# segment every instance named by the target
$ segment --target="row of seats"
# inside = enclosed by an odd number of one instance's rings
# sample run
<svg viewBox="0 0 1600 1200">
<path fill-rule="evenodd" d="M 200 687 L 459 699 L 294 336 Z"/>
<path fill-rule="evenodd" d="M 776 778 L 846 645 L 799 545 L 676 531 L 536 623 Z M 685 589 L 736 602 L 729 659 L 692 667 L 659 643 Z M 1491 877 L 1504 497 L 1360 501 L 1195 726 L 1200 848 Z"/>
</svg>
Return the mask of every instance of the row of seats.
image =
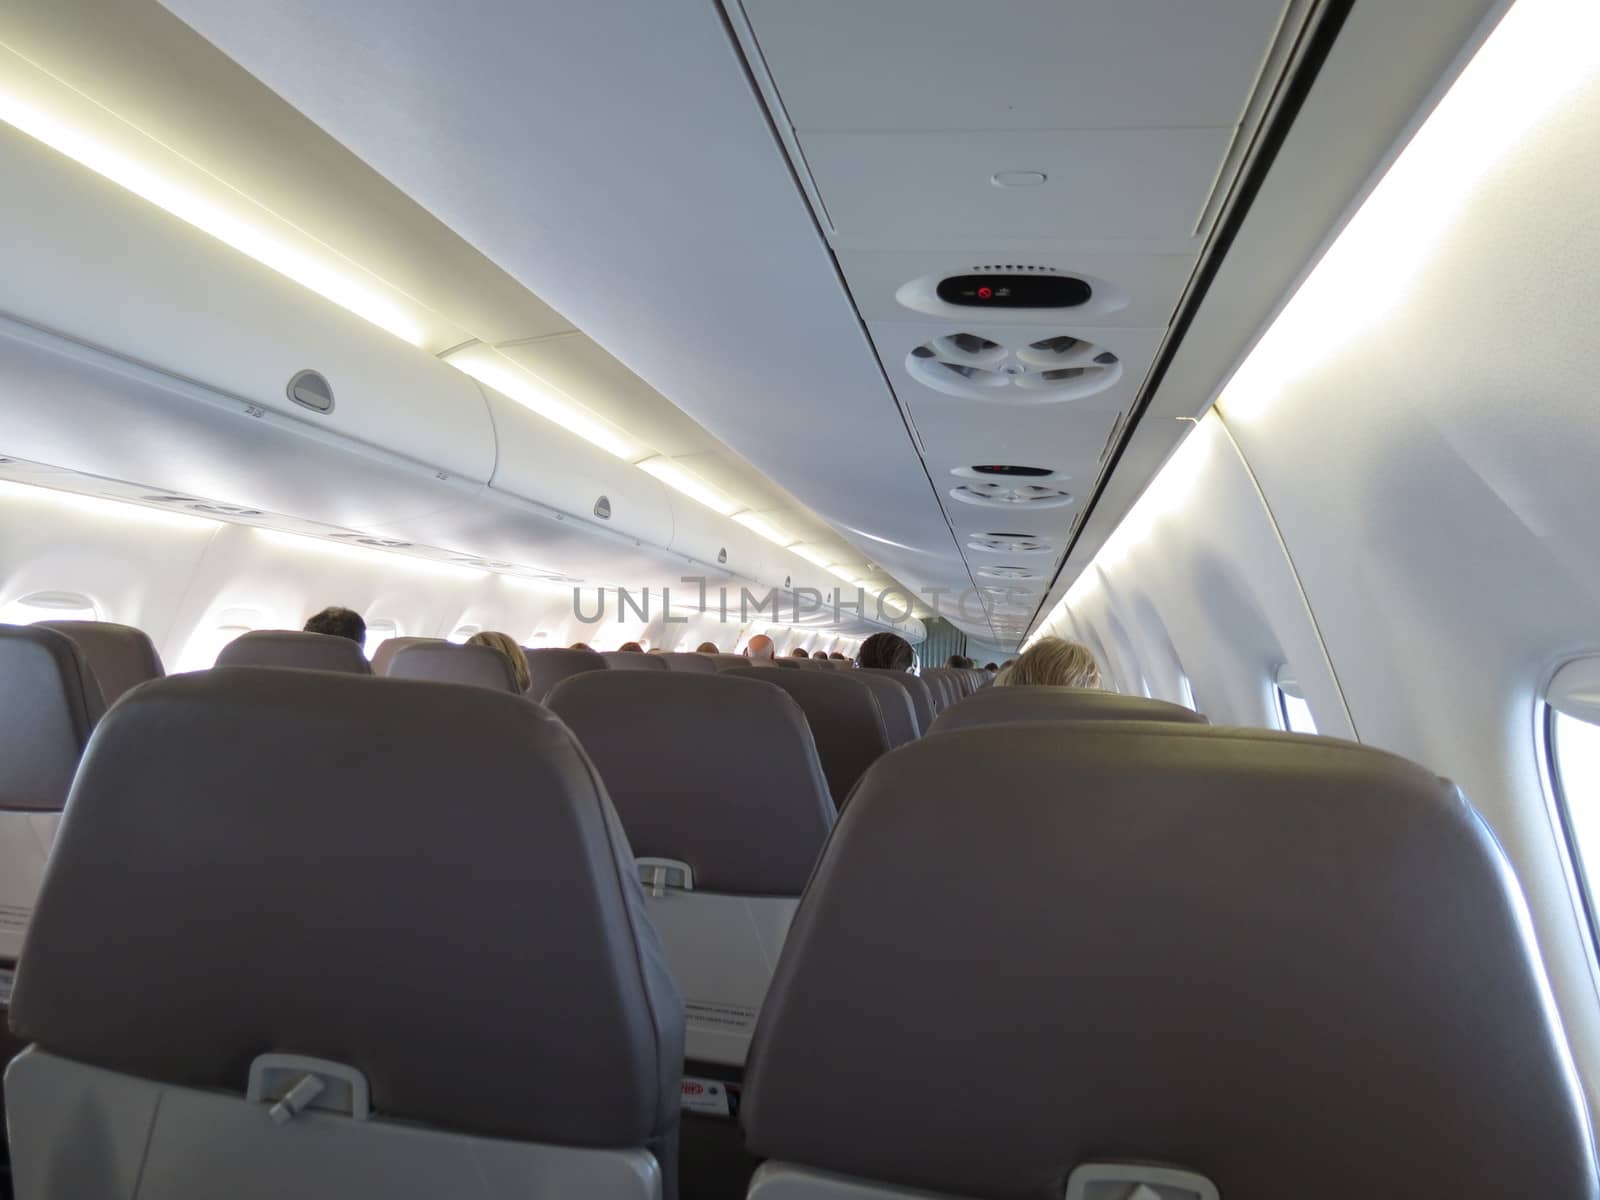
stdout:
<svg viewBox="0 0 1600 1200">
<path fill-rule="evenodd" d="M 7 1071 L 19 1195 L 346 1195 L 435 1196 L 470 1178 L 478 1195 L 672 1196 L 684 1055 L 734 1055 L 737 1032 L 754 1033 L 740 1111 L 761 1198 L 975 1197 L 1342 1200 L 1354 1194 L 1595 1197 L 1600 1191 L 1584 1106 L 1512 875 L 1494 838 L 1452 785 L 1393 755 L 1332 739 L 1211 727 L 1133 698 L 1023 689 L 985 691 L 946 710 L 929 735 L 875 761 L 837 822 L 805 719 L 769 669 L 731 677 L 584 672 L 555 687 L 547 708 L 487 689 L 244 668 L 175 677 L 131 695 L 102 720 L 81 766 L 23 956 L 11 1017 L 29 1047 Z M 738 914 L 777 970 L 754 1004 L 693 921 L 732 930 Z M 382 753 L 351 755 L 353 732 Z"/>
</svg>

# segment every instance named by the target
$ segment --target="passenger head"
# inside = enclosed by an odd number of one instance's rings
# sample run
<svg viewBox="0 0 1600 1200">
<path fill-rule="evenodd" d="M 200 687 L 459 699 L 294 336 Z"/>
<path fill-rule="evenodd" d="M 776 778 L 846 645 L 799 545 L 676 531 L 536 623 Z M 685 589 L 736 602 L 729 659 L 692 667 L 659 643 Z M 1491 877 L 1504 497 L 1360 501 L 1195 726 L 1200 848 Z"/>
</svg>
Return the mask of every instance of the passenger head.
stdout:
<svg viewBox="0 0 1600 1200">
<path fill-rule="evenodd" d="M 908 672 L 915 663 L 915 656 L 911 646 L 905 639 L 896 634 L 886 631 L 871 635 L 860 646 L 857 658 L 858 665 L 864 668 L 877 668 Z"/>
<path fill-rule="evenodd" d="M 345 638 L 364 646 L 366 632 L 366 624 L 360 614 L 348 608 L 331 605 L 305 621 L 303 631 Z"/>
<path fill-rule="evenodd" d="M 983 669 L 991 674 L 999 672 L 999 667 L 997 663 L 991 661 L 985 665 Z"/>
<path fill-rule="evenodd" d="M 590 650 L 591 648 L 588 643 L 580 641 L 570 644 L 572 645 L 568 648 L 580 650 Z"/>
<path fill-rule="evenodd" d="M 696 652 L 706 654 L 716 654 L 720 653 L 719 649 L 715 643 L 708 641 L 701 643 L 697 648 Z"/>
<path fill-rule="evenodd" d="M 642 645 L 636 641 L 626 641 L 618 649 L 622 652 L 637 652 L 642 653 L 643 649 Z"/>
<path fill-rule="evenodd" d="M 745 656 L 753 660 L 769 662 L 774 661 L 776 650 L 775 644 L 771 638 L 763 634 L 757 634 L 749 639 L 744 652 Z"/>
<path fill-rule="evenodd" d="M 1040 640 L 1009 664 L 995 681 L 997 686 L 1045 685 L 1091 689 L 1101 689 L 1103 685 L 1101 670 L 1092 652 L 1080 642 L 1048 636 Z"/>
<path fill-rule="evenodd" d="M 964 669 L 968 669 L 974 666 L 973 660 L 961 654 L 953 654 L 948 657 L 945 665 L 947 668 Z"/>
<path fill-rule="evenodd" d="M 503 655 L 511 664 L 518 691 L 526 692 L 530 685 L 530 673 L 525 653 L 517 641 L 507 634 L 496 631 L 481 631 L 468 638 L 466 645 L 484 646 L 494 650 Z"/>
<path fill-rule="evenodd" d="M 810 657 L 807 651 L 803 648 L 798 647 L 791 651 L 790 656 L 794 658 L 808 658 Z"/>
<path fill-rule="evenodd" d="M 847 657 L 843 653 L 836 651 L 829 653 L 828 657 L 834 660 L 847 661 Z"/>
</svg>

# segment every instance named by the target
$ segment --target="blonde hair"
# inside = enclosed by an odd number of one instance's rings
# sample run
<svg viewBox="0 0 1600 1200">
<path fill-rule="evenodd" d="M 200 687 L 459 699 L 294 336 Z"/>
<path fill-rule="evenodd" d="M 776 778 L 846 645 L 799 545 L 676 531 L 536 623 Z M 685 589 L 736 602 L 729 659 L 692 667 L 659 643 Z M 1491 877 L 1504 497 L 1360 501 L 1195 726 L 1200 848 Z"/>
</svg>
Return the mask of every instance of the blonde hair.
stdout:
<svg viewBox="0 0 1600 1200">
<path fill-rule="evenodd" d="M 1079 642 L 1048 636 L 1040 640 L 1002 670 L 994 682 L 994 686 L 1046 685 L 1091 689 L 1103 689 L 1101 670 L 1092 652 Z"/>
<path fill-rule="evenodd" d="M 510 662 L 518 690 L 525 693 L 529 689 L 531 682 L 530 673 L 525 653 L 517 641 L 505 633 L 496 631 L 482 631 L 470 636 L 466 645 L 485 646 L 498 652 Z"/>
</svg>

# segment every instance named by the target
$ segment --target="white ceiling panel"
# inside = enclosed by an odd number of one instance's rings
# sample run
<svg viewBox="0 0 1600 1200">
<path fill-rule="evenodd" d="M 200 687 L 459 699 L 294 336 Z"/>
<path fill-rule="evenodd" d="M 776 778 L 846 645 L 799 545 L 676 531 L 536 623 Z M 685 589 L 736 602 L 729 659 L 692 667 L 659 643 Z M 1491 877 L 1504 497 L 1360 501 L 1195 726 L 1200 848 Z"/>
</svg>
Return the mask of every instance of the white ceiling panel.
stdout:
<svg viewBox="0 0 1600 1200">
<path fill-rule="evenodd" d="M 802 146 L 832 225 L 844 236 L 917 237 L 968 245 L 977 229 L 990 238 L 1094 238 L 1103 240 L 1188 237 L 1194 233 L 1234 131 L 1222 128 L 1026 132 L 830 133 L 801 134 Z M 1042 186 L 1002 188 L 990 181 L 995 172 L 1041 172 L 1048 179 Z"/>
<path fill-rule="evenodd" d="M 741 0 L 773 74 L 781 83 L 788 118 L 803 130 L 1024 130 L 1226 125 L 1237 123 L 1284 6 L 1281 0 L 1095 0 L 1067 4 L 1059 0 L 924 0 L 912 5 L 863 0 Z"/>
</svg>

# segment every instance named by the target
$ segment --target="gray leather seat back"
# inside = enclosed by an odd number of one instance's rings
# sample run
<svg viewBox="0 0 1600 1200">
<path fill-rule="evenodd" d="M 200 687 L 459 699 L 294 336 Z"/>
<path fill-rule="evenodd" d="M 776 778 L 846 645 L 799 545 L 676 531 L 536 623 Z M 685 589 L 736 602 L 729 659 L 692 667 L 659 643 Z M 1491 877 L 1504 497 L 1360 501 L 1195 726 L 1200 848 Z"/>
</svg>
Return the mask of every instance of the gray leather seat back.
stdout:
<svg viewBox="0 0 1600 1200">
<path fill-rule="evenodd" d="M 108 706 L 134 687 L 151 679 L 163 677 L 165 672 L 160 656 L 148 635 L 135 627 L 111 622 L 63 620 L 40 622 L 38 626 L 54 630 L 71 638 L 92 669 L 104 702 Z"/>
<path fill-rule="evenodd" d="M 935 715 L 935 708 L 931 691 L 928 684 L 919 678 L 904 672 L 880 668 L 859 668 L 861 671 L 873 673 L 877 677 L 890 679 L 910 695 L 917 718 L 919 729 L 926 731 L 931 725 Z"/>
<path fill-rule="evenodd" d="M 413 645 L 442 643 L 445 639 L 426 637 L 407 637 L 388 637 L 374 650 L 371 660 L 372 672 L 377 675 L 386 676 L 395 657 L 403 650 Z"/>
<path fill-rule="evenodd" d="M 978 726 L 1033 721 L 1091 720 L 1154 721 L 1206 725 L 1207 718 L 1184 706 L 1158 700 L 1090 689 L 1033 685 L 989 687 L 951 706 L 936 718 L 928 734 L 941 733 Z"/>
<path fill-rule="evenodd" d="M 458 645 L 447 642 L 432 642 L 405 647 L 391 660 L 387 673 L 389 678 L 469 685 L 517 695 L 521 695 L 512 666 L 503 655 L 488 646 Z"/>
<path fill-rule="evenodd" d="M 215 667 L 252 667 L 285 668 L 363 675 L 372 675 L 372 668 L 359 644 L 346 638 L 322 634 L 283 630 L 256 630 L 241 635 L 222 648 L 216 660 Z"/>
<path fill-rule="evenodd" d="M 794 920 L 752 1051 L 742 1114 L 752 1152 L 792 1165 L 759 1177 L 752 1195 L 837 1195 L 853 1180 L 859 1200 L 920 1190 L 960 1196 L 1060 1200 L 1071 1172 L 1093 1162 L 1160 1164 L 1206 1175 L 1227 1200 L 1348 1200 L 1355 1196 L 1596 1197 L 1594 1151 L 1579 1089 L 1517 885 L 1495 838 L 1454 786 L 1402 758 L 1331 739 L 1175 723 L 1019 724 L 970 729 L 925 739 L 881 759 L 855 791 Z M 950 1082 L 996 1080 L 1004 1095 Z M 1134 1195 L 1129 1183 L 1091 1195 Z"/>
<path fill-rule="evenodd" d="M 854 785 L 869 766 L 892 748 L 884 717 L 874 694 L 866 685 L 852 679 L 839 677 L 823 669 L 801 673 L 787 672 L 777 676 L 754 667 L 743 671 L 723 673 L 725 677 L 753 679 L 783 688 L 800 706 L 805 715 L 836 807 L 842 809 Z"/>
<path fill-rule="evenodd" d="M 966 695 L 957 671 L 953 668 L 927 668 L 922 671 L 920 678 L 933 689 L 936 699 L 936 709 L 940 712 L 956 703 Z"/>
<path fill-rule="evenodd" d="M 0 809 L 31 811 L 59 811 L 63 806 L 84 746 L 105 708 L 100 690 L 86 657 L 74 641 L 65 634 L 37 626 L 0 625 Z"/>
<path fill-rule="evenodd" d="M 834 818 L 834 808 L 805 717 L 790 695 L 768 681 L 678 673 L 606 672 L 576 676 L 557 685 L 548 702 L 584 745 L 612 796 L 647 884 L 646 902 L 686 1001 L 687 1054 L 691 1061 L 741 1066 L 790 918 Z M 801 677 L 795 673 L 756 669 L 759 675 Z"/>
<path fill-rule="evenodd" d="M 63 633 L 38 626 L 0 625 L 0 967 L 8 967 L 19 953 L 63 807 L 83 750 L 104 709 L 99 686 L 80 647 Z"/>
<path fill-rule="evenodd" d="M 658 656 L 666 663 L 669 669 L 687 673 L 712 674 L 717 673 L 717 667 L 711 655 L 698 653 L 666 653 Z"/>
<path fill-rule="evenodd" d="M 664 656 L 635 651 L 603 651 L 601 654 L 611 670 L 649 671 L 666 671 L 670 668 L 664 660 Z"/>
<path fill-rule="evenodd" d="M 591 650 L 555 647 L 524 649 L 530 675 L 529 697 L 542 702 L 552 688 L 563 679 L 585 672 L 608 669 L 608 664 L 601 654 Z"/>
<path fill-rule="evenodd" d="M 752 660 L 745 656 L 741 655 L 719 653 L 715 655 L 707 656 L 712 658 L 715 668 L 719 671 L 744 668 L 752 665 Z"/>
<path fill-rule="evenodd" d="M 846 677 L 869 688 L 877 700 L 883 717 L 891 749 L 922 736 L 910 691 L 877 671 L 853 671 Z"/>
<path fill-rule="evenodd" d="M 600 772 L 636 855 L 681 860 L 693 869 L 696 889 L 744 895 L 799 895 L 832 824 L 835 811 L 804 713 L 789 695 L 772 684 L 744 678 L 720 678 L 666 671 L 650 675 L 609 672 L 579 675 L 559 683 L 547 699 L 548 707 L 572 729 Z"/>
<path fill-rule="evenodd" d="M 7 1076 L 21 1194 L 65 1195 L 60 1157 L 70 1146 L 82 1195 L 438 1195 L 449 1162 L 496 1198 L 551 1157 L 513 1155 L 515 1142 L 563 1148 L 569 1190 L 597 1173 L 613 1180 L 603 1194 L 652 1196 L 661 1181 L 642 1148 L 657 1145 L 670 1162 L 680 1103 L 682 1009 L 643 906 L 625 838 L 593 768 L 567 729 L 542 708 L 489 690 L 255 669 L 171 677 L 132 694 L 103 721 L 86 754 L 24 952 L 11 1012 L 15 1030 L 35 1045 Z M 256 1056 L 282 1051 L 325 1059 L 360 1073 L 370 1088 L 373 1121 L 307 1113 L 280 1128 L 258 1106 L 235 1118 Z M 122 1143 L 153 1148 L 145 1158 L 116 1151 Z M 384 748 L 381 754 L 351 753 L 356 740 Z M 180 1124 L 197 1110 L 209 1115 L 199 1129 Z"/>
</svg>

